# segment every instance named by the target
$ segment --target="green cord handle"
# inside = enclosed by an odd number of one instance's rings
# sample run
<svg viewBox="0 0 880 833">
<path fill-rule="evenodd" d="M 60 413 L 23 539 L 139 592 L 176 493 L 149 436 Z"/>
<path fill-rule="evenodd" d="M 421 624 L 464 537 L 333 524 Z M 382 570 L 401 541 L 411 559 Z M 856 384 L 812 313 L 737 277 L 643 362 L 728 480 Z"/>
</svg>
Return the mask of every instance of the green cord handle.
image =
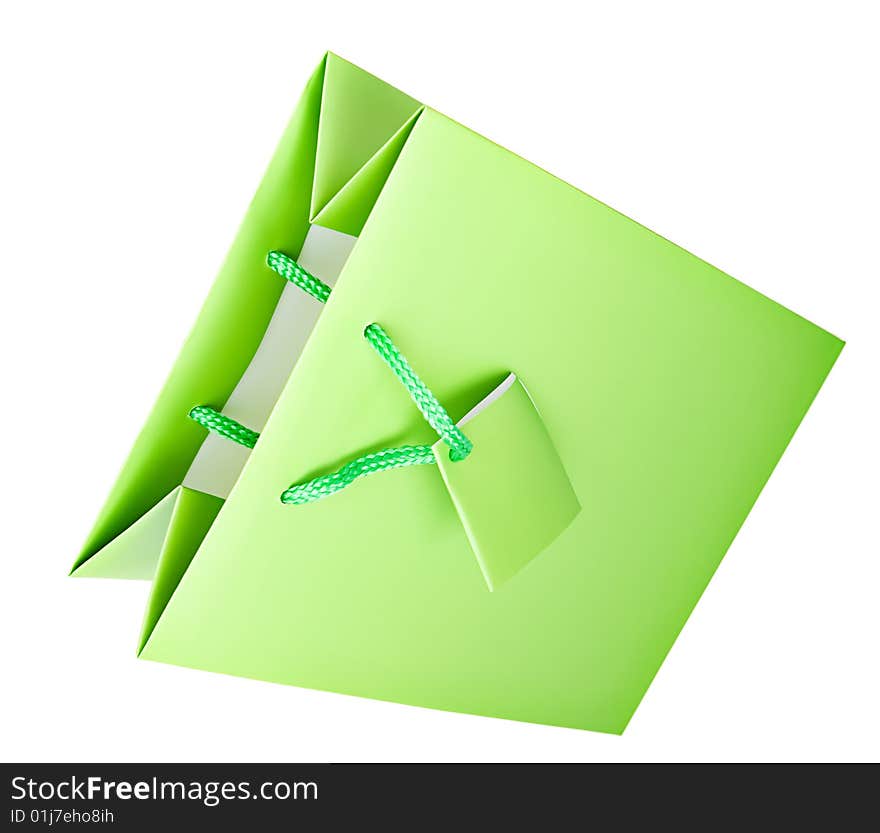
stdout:
<svg viewBox="0 0 880 833">
<path fill-rule="evenodd" d="M 406 388 L 421 413 L 450 449 L 450 460 L 457 461 L 465 459 L 474 446 L 457 426 L 435 396 L 419 377 L 382 327 L 375 322 L 366 327 L 363 334 L 365 338 Z M 337 492 L 366 475 L 402 467 L 437 463 L 430 445 L 409 445 L 372 452 L 349 462 L 336 471 L 290 487 L 281 494 L 281 502 L 287 504 L 303 504 L 313 502 Z M 331 287 L 311 274 L 290 257 L 278 251 L 271 251 L 267 257 L 267 264 L 271 269 L 324 304 L 331 294 Z M 260 435 L 206 405 L 191 409 L 189 416 L 208 430 L 252 448 Z"/>
<path fill-rule="evenodd" d="M 322 303 L 326 303 L 331 293 L 331 288 L 325 283 L 308 272 L 290 257 L 278 251 L 272 251 L 267 256 L 267 265 L 279 275 L 302 289 Z"/>
<path fill-rule="evenodd" d="M 210 431 L 252 449 L 256 443 L 259 433 L 247 428 L 238 422 L 208 406 L 195 406 L 188 414 L 189 418 L 206 428 Z"/>
<path fill-rule="evenodd" d="M 445 409 L 418 376 L 381 326 L 373 322 L 364 331 L 365 337 L 406 388 L 418 408 L 429 423 L 450 448 L 450 460 L 457 461 L 465 459 L 473 448 L 472 443 L 455 424 Z"/>
<path fill-rule="evenodd" d="M 336 472 L 318 477 L 300 484 L 294 484 L 282 493 L 281 502 L 287 504 L 303 504 L 313 502 L 337 492 L 354 482 L 358 478 L 378 472 L 415 465 L 432 464 L 436 462 L 431 445 L 403 446 L 373 452 L 348 462 Z"/>
</svg>

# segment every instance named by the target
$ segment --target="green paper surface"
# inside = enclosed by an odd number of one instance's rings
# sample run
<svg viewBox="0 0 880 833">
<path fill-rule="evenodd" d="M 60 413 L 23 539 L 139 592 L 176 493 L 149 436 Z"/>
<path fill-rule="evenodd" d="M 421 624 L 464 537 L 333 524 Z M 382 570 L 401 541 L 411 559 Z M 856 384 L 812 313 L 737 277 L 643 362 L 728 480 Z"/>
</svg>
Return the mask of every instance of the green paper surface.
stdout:
<svg viewBox="0 0 880 833">
<path fill-rule="evenodd" d="M 182 427 L 188 409 L 231 387 L 245 366 L 280 288 L 263 289 L 265 252 L 274 247 L 295 251 L 309 221 L 352 184 L 340 222 L 361 232 L 324 311 L 232 493 L 211 525 L 211 512 L 198 513 L 192 529 L 211 526 L 196 554 L 173 559 L 141 655 L 146 658 L 232 674 L 443 709 L 611 732 L 622 731 L 841 350 L 842 341 L 611 209 L 443 116 L 342 63 L 339 77 L 355 78 L 358 102 L 375 95 L 379 131 L 340 130 L 358 146 L 318 153 L 319 164 L 339 165 L 338 175 L 311 174 L 330 90 L 316 74 L 260 190 L 260 212 L 250 214 L 212 294 L 239 300 L 237 349 L 218 358 L 187 347 L 139 444 L 81 559 L 106 544 L 177 485 L 203 435 L 197 427 Z M 370 322 L 381 323 L 456 420 L 513 368 L 527 385 L 581 509 L 565 530 L 496 593 L 489 593 L 459 516 L 436 466 L 419 466 L 365 478 L 332 498 L 300 507 L 280 504 L 282 490 L 369 450 L 436 439 L 399 384 L 361 336 Z M 206 344 L 229 337 L 222 319 L 203 312 L 196 331 Z M 373 108 L 349 101 L 350 113 L 367 120 Z M 335 123 L 352 125 L 354 116 L 334 112 Z M 140 462 L 158 465 L 147 478 Z"/>
</svg>

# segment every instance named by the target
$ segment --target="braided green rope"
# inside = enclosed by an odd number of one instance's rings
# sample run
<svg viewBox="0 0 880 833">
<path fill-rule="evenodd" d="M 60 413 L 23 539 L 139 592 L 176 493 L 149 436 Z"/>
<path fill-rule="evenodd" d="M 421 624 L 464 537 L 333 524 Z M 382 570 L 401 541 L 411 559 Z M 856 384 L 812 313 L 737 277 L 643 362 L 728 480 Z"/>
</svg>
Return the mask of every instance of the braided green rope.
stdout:
<svg viewBox="0 0 880 833">
<path fill-rule="evenodd" d="M 187 415 L 196 422 L 212 432 L 250 448 L 254 448 L 260 433 L 247 428 L 236 421 L 207 406 L 196 406 Z"/>
<path fill-rule="evenodd" d="M 331 289 L 327 284 L 312 275 L 291 258 L 278 251 L 271 251 L 267 256 L 267 265 L 281 276 L 305 291 L 322 303 L 326 302 L 330 295 Z"/>
<path fill-rule="evenodd" d="M 421 413 L 450 449 L 450 460 L 457 461 L 465 459 L 473 448 L 472 443 L 455 424 L 441 404 L 416 373 L 380 325 L 374 323 L 365 328 L 363 335 L 405 387 Z M 281 501 L 286 504 L 303 504 L 313 502 L 337 492 L 366 475 L 402 467 L 437 463 L 431 445 L 410 446 L 380 450 L 350 461 L 337 471 L 290 487 L 281 494 Z M 267 265 L 278 274 L 323 303 L 327 302 L 332 289 L 282 252 L 272 250 L 267 256 Z M 209 430 L 252 449 L 260 435 L 207 406 L 196 406 L 188 415 Z"/>
<path fill-rule="evenodd" d="M 359 478 L 371 474 L 407 466 L 432 464 L 436 462 L 431 446 L 404 446 L 386 449 L 365 455 L 349 462 L 337 471 L 300 484 L 294 484 L 282 493 L 281 502 L 287 504 L 304 504 L 313 502 L 338 492 Z"/>
<path fill-rule="evenodd" d="M 418 376 L 381 326 L 373 322 L 365 329 L 364 336 L 405 387 L 424 417 L 450 448 L 450 460 L 457 461 L 465 459 L 473 448 L 471 441 L 463 434 L 440 403 Z M 401 467 L 437 463 L 431 446 L 421 445 L 386 449 L 366 455 L 349 462 L 336 472 L 293 485 L 282 493 L 281 502 L 288 504 L 303 504 L 313 502 L 338 492 L 362 476 Z"/>
<path fill-rule="evenodd" d="M 330 287 L 304 269 L 291 258 L 279 251 L 271 251 L 267 257 L 267 264 L 274 271 L 324 304 L 332 291 Z M 255 432 L 208 406 L 197 406 L 190 411 L 189 417 L 212 432 L 251 448 L 255 446 L 259 434 Z"/>
<path fill-rule="evenodd" d="M 472 443 L 455 424 L 444 408 L 415 372 L 379 324 L 373 323 L 365 329 L 364 336 L 405 387 L 418 408 L 429 423 L 450 448 L 450 460 L 457 461 L 465 459 L 473 448 Z"/>
</svg>

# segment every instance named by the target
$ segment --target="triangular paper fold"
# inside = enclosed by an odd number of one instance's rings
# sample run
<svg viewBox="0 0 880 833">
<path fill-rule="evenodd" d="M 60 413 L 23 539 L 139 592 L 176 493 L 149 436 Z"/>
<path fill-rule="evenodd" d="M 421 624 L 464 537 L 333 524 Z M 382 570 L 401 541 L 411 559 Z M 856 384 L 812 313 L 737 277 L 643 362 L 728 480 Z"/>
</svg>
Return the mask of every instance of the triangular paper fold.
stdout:
<svg viewBox="0 0 880 833">
<path fill-rule="evenodd" d="M 73 571 L 72 575 L 79 578 L 108 578 L 149 580 L 153 582 L 146 609 L 138 651 L 142 649 L 164 609 L 224 503 L 222 499 L 180 485 L 134 524 L 95 555 Z"/>
<path fill-rule="evenodd" d="M 316 224 L 355 236 L 359 235 L 421 111 L 419 110 L 356 172 L 312 220 Z"/>
<path fill-rule="evenodd" d="M 71 571 L 72 576 L 91 578 L 113 578 L 153 580 L 157 564 L 181 487 L 177 487 L 132 525 L 93 556 Z"/>
<path fill-rule="evenodd" d="M 310 214 L 314 218 L 345 185 L 422 106 L 419 102 L 332 53 L 328 53 L 326 60 Z"/>
<path fill-rule="evenodd" d="M 216 497 L 181 486 L 177 494 L 167 533 L 162 545 L 146 610 L 138 651 L 142 649 L 212 524 L 223 505 L 223 501 Z"/>
<path fill-rule="evenodd" d="M 72 569 L 76 576 L 121 574 L 148 577 L 150 566 L 146 561 L 132 570 L 116 564 L 117 556 L 113 551 L 93 568 L 83 569 L 85 564 L 152 510 L 180 484 L 205 438 L 205 431 L 186 416 L 195 404 L 223 406 L 256 352 L 285 283 L 264 264 L 267 251 L 276 250 L 299 253 L 313 217 L 320 213 L 320 224 L 352 234 L 358 234 L 422 106 L 417 101 L 329 52 L 309 81 L 198 318 Z"/>
</svg>

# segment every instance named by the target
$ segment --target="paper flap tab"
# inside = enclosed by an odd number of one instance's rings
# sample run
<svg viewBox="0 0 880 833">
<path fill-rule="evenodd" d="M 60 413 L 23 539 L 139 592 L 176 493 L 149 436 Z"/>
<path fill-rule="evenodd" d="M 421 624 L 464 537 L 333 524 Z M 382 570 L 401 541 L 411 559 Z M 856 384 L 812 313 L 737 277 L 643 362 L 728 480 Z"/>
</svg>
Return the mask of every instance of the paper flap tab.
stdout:
<svg viewBox="0 0 880 833">
<path fill-rule="evenodd" d="M 527 390 L 513 373 L 459 422 L 475 446 L 466 460 L 455 462 L 450 460 L 447 446 L 441 441 L 434 445 L 434 453 L 444 480 L 490 591 L 495 590 L 545 549 L 571 522 L 580 510 L 580 505 L 558 453 Z"/>
</svg>

